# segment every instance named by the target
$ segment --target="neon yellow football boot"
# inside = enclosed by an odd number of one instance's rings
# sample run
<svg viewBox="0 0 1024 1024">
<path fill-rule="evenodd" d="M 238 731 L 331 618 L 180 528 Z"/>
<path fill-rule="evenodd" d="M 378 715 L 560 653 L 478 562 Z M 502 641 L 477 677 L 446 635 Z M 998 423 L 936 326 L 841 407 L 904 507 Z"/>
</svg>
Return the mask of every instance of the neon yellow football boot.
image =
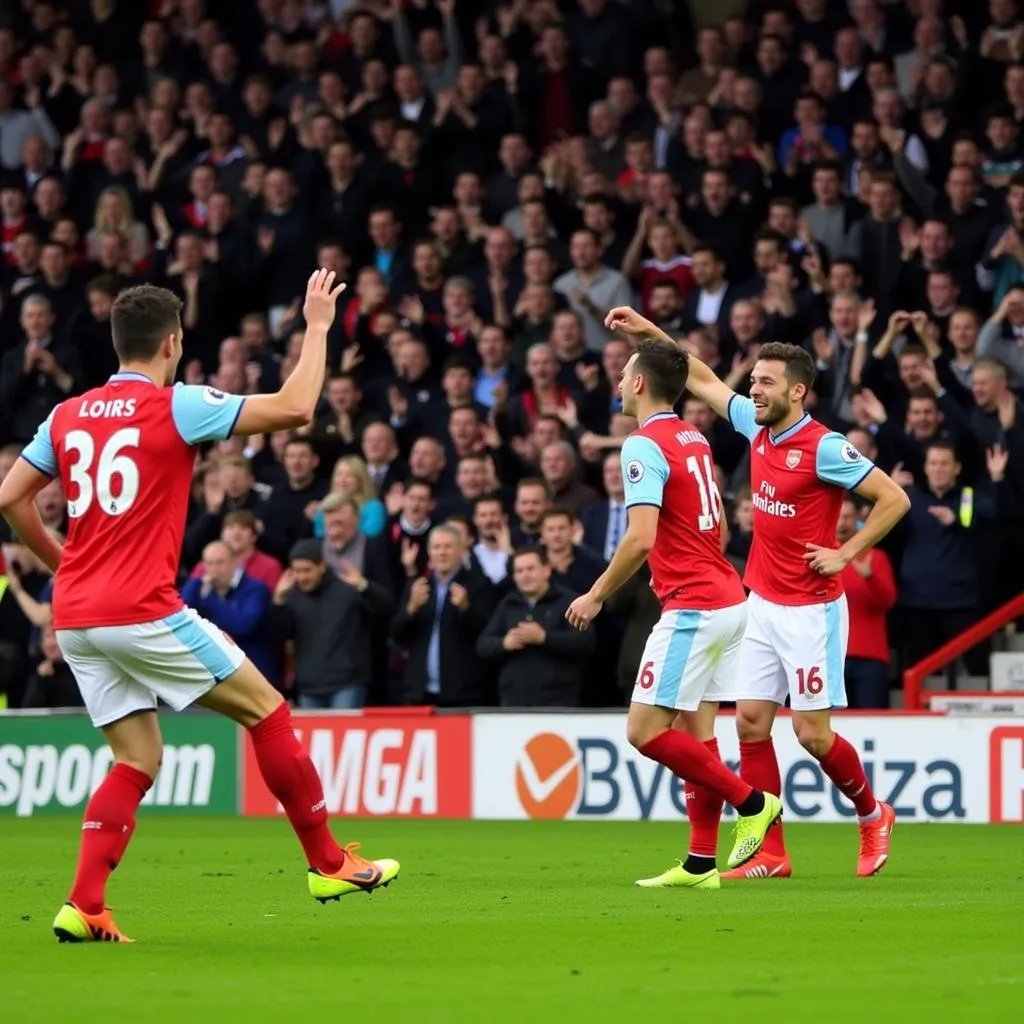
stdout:
<svg viewBox="0 0 1024 1024">
<path fill-rule="evenodd" d="M 699 874 L 688 872 L 680 861 L 677 866 L 673 866 L 657 876 L 636 881 L 635 886 L 649 888 L 690 888 L 704 890 L 715 890 L 720 889 L 720 876 L 717 867 Z"/>
<path fill-rule="evenodd" d="M 759 814 L 738 817 L 735 827 L 733 847 L 728 859 L 728 868 L 735 868 L 749 860 L 759 851 L 772 824 L 782 816 L 782 804 L 779 798 L 772 794 L 764 792 L 764 807 Z"/>
<path fill-rule="evenodd" d="M 307 875 L 310 894 L 322 904 L 330 900 L 339 900 L 342 896 L 357 892 L 371 892 L 378 888 L 384 888 L 397 878 L 400 868 L 399 862 L 391 859 L 368 860 L 357 853 L 359 843 L 351 843 L 344 848 L 345 858 L 343 865 L 337 872 L 326 874 L 314 868 L 310 868 Z"/>
<path fill-rule="evenodd" d="M 53 920 L 53 930 L 60 943 L 100 942 L 131 943 L 134 941 L 121 933 L 113 919 L 111 909 L 105 908 L 101 913 L 94 915 L 86 914 L 71 902 L 66 902 Z"/>
</svg>

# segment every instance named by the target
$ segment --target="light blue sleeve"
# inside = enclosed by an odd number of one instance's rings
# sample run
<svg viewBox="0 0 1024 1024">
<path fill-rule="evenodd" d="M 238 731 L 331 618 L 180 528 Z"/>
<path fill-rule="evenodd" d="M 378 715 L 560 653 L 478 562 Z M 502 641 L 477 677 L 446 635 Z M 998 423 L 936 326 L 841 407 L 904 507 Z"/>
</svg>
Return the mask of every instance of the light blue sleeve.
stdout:
<svg viewBox="0 0 1024 1024">
<path fill-rule="evenodd" d="M 209 386 L 177 384 L 172 392 L 172 415 L 175 427 L 187 444 L 198 444 L 206 441 L 223 440 L 231 436 L 245 400 L 243 396 L 230 395 Z"/>
<path fill-rule="evenodd" d="M 669 478 L 669 466 L 662 451 L 651 438 L 640 435 L 632 435 L 626 439 L 621 450 L 621 464 L 625 495 L 625 504 L 627 508 L 637 505 L 651 505 L 661 508 L 664 488 Z"/>
<path fill-rule="evenodd" d="M 752 442 L 760 429 L 755 420 L 755 411 L 753 401 L 749 398 L 734 394 L 729 400 L 727 410 L 729 420 L 734 429 Z"/>
<path fill-rule="evenodd" d="M 59 472 L 54 448 L 51 435 L 51 423 L 56 409 L 54 409 L 37 429 L 35 436 L 21 452 L 21 457 L 40 472 L 51 477 L 57 477 Z"/>
<path fill-rule="evenodd" d="M 873 463 L 865 457 L 840 433 L 830 432 L 822 437 L 819 443 L 816 459 L 816 470 L 818 478 L 827 483 L 852 491 L 864 480 L 874 467 Z"/>
</svg>

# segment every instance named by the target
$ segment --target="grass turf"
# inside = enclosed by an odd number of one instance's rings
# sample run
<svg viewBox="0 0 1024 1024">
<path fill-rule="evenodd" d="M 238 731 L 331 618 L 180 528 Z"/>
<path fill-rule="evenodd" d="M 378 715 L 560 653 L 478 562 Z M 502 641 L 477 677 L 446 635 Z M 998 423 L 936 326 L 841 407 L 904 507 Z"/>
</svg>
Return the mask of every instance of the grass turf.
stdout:
<svg viewBox="0 0 1024 1024">
<path fill-rule="evenodd" d="M 426 822 L 364 821 L 343 830 L 362 839 L 367 854 L 400 858 L 403 874 L 389 890 L 319 906 L 306 893 L 299 849 L 283 821 L 159 817 L 144 813 L 134 841 L 107 894 L 134 946 L 58 945 L 49 928 L 72 871 L 78 826 L 72 818 L 2 819 L 0 853 L 7 885 L 0 907 L 0 1019 L 6 1022 L 75 1021 L 96 1016 L 124 1021 L 298 1021 L 356 1014 L 372 1022 L 676 1022 L 712 1013 L 795 1021 L 1008 1020 L 1018 1018 L 1024 991 L 1024 884 L 1020 827 L 905 826 L 896 830 L 893 862 L 874 880 L 853 878 L 857 838 L 854 827 L 790 825 L 787 839 L 799 876 L 791 880 L 727 884 L 719 893 L 636 889 L 632 881 L 666 868 L 685 846 L 685 827 L 666 823 Z"/>
</svg>

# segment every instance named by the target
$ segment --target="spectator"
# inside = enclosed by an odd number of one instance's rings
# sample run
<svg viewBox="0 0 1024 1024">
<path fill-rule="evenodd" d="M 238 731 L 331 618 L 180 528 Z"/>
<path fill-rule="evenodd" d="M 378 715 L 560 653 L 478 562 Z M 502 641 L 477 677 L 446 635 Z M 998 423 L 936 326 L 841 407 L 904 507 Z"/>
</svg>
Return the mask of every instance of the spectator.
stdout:
<svg viewBox="0 0 1024 1024">
<path fill-rule="evenodd" d="M 191 522 L 186 532 L 183 550 L 184 561 L 190 565 L 198 561 L 206 545 L 221 537 L 227 514 L 236 511 L 248 511 L 257 519 L 262 517 L 265 506 L 266 486 L 256 484 L 251 462 L 242 455 L 230 455 L 221 459 L 216 466 L 211 466 L 203 476 L 203 495 L 204 509 Z"/>
<path fill-rule="evenodd" d="M 1013 515 L 1012 498 L 1004 480 L 1009 454 L 1004 448 L 991 448 L 986 458 L 994 496 L 959 483 L 961 465 L 951 444 L 935 442 L 927 448 L 924 468 L 925 486 L 908 488 L 911 506 L 903 527 L 904 539 L 899 578 L 903 633 L 909 664 L 915 664 L 972 625 L 981 616 L 981 605 L 973 539 L 979 530 L 1001 517 Z M 963 655 L 969 674 L 976 676 L 987 674 L 987 645 L 978 645 Z"/>
<path fill-rule="evenodd" d="M 283 572 L 282 564 L 269 555 L 257 549 L 256 545 L 260 534 L 261 525 L 252 512 L 245 509 L 236 509 L 226 513 L 222 522 L 221 538 L 230 550 L 235 562 L 236 569 L 240 569 L 250 578 L 264 584 L 270 593 L 273 593 Z M 202 572 L 201 564 L 197 567 L 196 572 Z"/>
<path fill-rule="evenodd" d="M 504 584 L 508 574 L 508 561 L 512 551 L 511 533 L 508 518 L 500 499 L 493 495 L 485 495 L 475 501 L 473 513 L 473 524 L 479 540 L 472 548 L 472 552 L 484 575 L 496 586 Z"/>
<path fill-rule="evenodd" d="M 542 518 L 541 537 L 552 578 L 557 585 L 575 595 L 586 593 L 601 574 L 607 567 L 606 561 L 590 549 L 574 542 L 575 519 L 568 509 L 556 505 L 545 512 Z"/>
<path fill-rule="evenodd" d="M 285 443 L 283 463 L 287 482 L 274 488 L 262 511 L 262 520 L 264 524 L 264 544 L 267 551 L 283 561 L 296 542 L 313 534 L 313 523 L 319 502 L 326 496 L 329 482 L 316 478 L 316 471 L 319 461 L 312 443 L 307 437 L 294 436 Z"/>
<path fill-rule="evenodd" d="M 610 561 L 625 533 L 627 521 L 620 457 L 619 452 L 609 452 L 602 461 L 603 485 L 608 500 L 594 500 L 583 506 L 581 513 L 583 543 L 593 552 L 602 552 L 605 561 Z"/>
<path fill-rule="evenodd" d="M 540 466 L 544 481 L 547 486 L 550 500 L 555 504 L 564 507 L 574 518 L 580 515 L 584 506 L 596 499 L 597 495 L 593 489 L 579 480 L 576 475 L 576 454 L 571 444 L 566 441 L 559 441 L 544 447 L 541 453 Z"/>
<path fill-rule="evenodd" d="M 384 503 L 376 497 L 371 479 L 364 462 L 358 455 L 342 457 L 335 465 L 330 482 L 330 491 L 324 502 L 334 494 L 342 498 L 354 501 L 359 511 L 358 526 L 361 533 L 367 537 L 373 538 L 378 536 L 384 531 L 387 520 L 387 513 Z M 317 537 L 324 536 L 324 507 L 323 502 L 314 519 L 314 531 Z"/>
<path fill-rule="evenodd" d="M 407 579 L 391 629 L 392 640 L 408 650 L 408 660 L 402 684 L 401 703 L 418 705 L 426 703 L 444 707 L 477 706 L 489 704 L 492 698 L 476 653 L 476 641 L 493 608 L 493 596 L 489 582 L 466 568 L 463 563 L 464 550 L 461 532 L 453 526 L 441 524 L 431 529 L 428 544 L 428 574 Z"/>
<path fill-rule="evenodd" d="M 149 232 L 143 223 L 135 219 L 130 197 L 123 188 L 109 187 L 101 192 L 96 206 L 93 227 L 86 237 L 87 259 L 95 261 L 98 257 L 99 241 L 103 233 L 112 231 L 127 237 L 129 241 L 129 259 L 135 268 L 145 263 L 149 254 L 150 243 Z"/>
<path fill-rule="evenodd" d="M 281 636 L 294 642 L 295 667 L 294 687 L 298 706 L 307 709 L 353 709 L 362 707 L 371 683 L 372 661 L 371 639 L 373 622 L 392 614 L 393 600 L 387 589 L 379 583 L 368 579 L 350 563 L 342 561 L 339 575 L 329 572 L 323 560 L 320 542 L 309 539 L 296 542 L 289 554 L 289 568 L 281 578 L 273 597 L 273 621 Z"/>
<path fill-rule="evenodd" d="M 501 707 L 579 707 L 582 701 L 584 669 L 594 645 L 594 633 L 573 631 L 564 616 L 573 595 L 551 583 L 551 570 L 543 549 L 538 547 L 517 548 L 512 557 L 512 572 L 516 589 L 501 600 L 477 642 L 476 649 L 482 659 L 499 665 L 498 686 L 499 700 Z"/>
<path fill-rule="evenodd" d="M 84 704 L 72 671 L 64 660 L 53 627 L 48 624 L 42 628 L 41 657 L 26 687 L 22 707 L 26 709 L 46 709 L 83 708 Z"/>
<path fill-rule="evenodd" d="M 203 550 L 202 575 L 188 580 L 181 589 L 182 600 L 215 626 L 227 633 L 269 681 L 278 685 L 279 671 L 273 648 L 266 638 L 271 595 L 265 583 L 250 577 L 237 564 L 236 556 L 227 543 L 218 540 L 210 543 Z"/>
<path fill-rule="evenodd" d="M 857 709 L 887 709 L 889 705 L 889 670 L 890 654 L 886 617 L 896 603 L 897 593 L 895 576 L 890 561 L 884 552 L 876 548 L 868 551 L 845 568 L 841 574 L 843 587 L 847 597 L 850 628 L 845 667 L 846 689 L 850 707 Z M 837 531 L 837 539 L 841 546 L 860 529 L 861 510 L 852 496 L 843 501 Z"/>
<path fill-rule="evenodd" d="M 571 244 L 571 256 L 574 269 L 558 278 L 553 287 L 567 299 L 572 307 L 583 319 L 587 347 L 599 353 L 610 336 L 604 325 L 604 319 L 610 309 L 618 305 L 629 305 L 632 300 L 631 288 L 622 274 L 601 263 L 602 251 L 600 241 L 595 232 L 585 229 L 573 233 Z"/>
<path fill-rule="evenodd" d="M 23 302 L 20 322 L 25 340 L 4 354 L 0 369 L 0 398 L 10 434 L 17 442 L 26 443 L 34 436 L 36 429 L 57 404 L 73 393 L 82 376 L 81 364 L 74 349 L 57 342 L 52 331 L 54 318 L 50 302 L 41 295 L 31 295 Z"/>
</svg>

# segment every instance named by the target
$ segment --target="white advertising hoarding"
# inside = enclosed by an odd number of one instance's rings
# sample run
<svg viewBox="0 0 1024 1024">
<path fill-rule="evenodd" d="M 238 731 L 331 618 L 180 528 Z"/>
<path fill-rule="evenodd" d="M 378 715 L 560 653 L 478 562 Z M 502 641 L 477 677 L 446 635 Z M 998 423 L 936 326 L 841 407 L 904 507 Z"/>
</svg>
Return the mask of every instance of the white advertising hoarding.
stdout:
<svg viewBox="0 0 1024 1024">
<path fill-rule="evenodd" d="M 625 740 L 625 715 L 575 714 L 476 715 L 473 720 L 473 816 L 486 819 L 562 818 L 585 820 L 675 820 L 685 816 L 682 783 L 665 768 L 639 754 Z M 837 727 L 859 752 L 877 795 L 893 805 L 901 822 L 1024 822 L 1024 722 L 1005 718 L 891 714 L 839 716 Z M 779 717 L 774 733 L 783 783 L 783 798 L 787 821 L 838 822 L 854 820 L 853 806 L 833 787 L 816 762 L 795 741 L 788 717 Z M 738 744 L 731 716 L 723 716 L 716 727 L 723 759 L 735 768 L 738 764 Z"/>
</svg>

